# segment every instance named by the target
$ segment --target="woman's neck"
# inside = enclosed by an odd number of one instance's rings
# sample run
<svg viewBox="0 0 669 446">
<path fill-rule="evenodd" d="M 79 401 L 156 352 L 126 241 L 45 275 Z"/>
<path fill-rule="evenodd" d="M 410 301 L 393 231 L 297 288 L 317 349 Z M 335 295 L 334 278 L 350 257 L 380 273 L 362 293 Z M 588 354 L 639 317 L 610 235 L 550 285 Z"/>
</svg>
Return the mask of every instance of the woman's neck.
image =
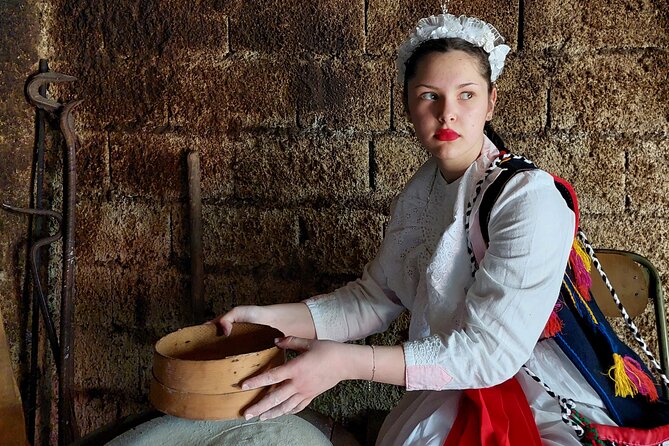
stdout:
<svg viewBox="0 0 669 446">
<path fill-rule="evenodd" d="M 441 175 L 447 183 L 452 183 L 456 181 L 463 176 L 466 171 L 471 163 L 465 167 L 460 169 L 452 169 L 454 168 L 445 169 L 442 163 L 437 159 L 438 168 Z"/>
<path fill-rule="evenodd" d="M 440 172 L 442 176 L 446 181 L 448 183 L 452 183 L 461 177 L 467 170 L 481 155 L 485 139 L 481 143 L 480 149 L 473 158 L 470 156 L 466 158 L 460 159 L 442 160 L 444 159 L 435 158 Z"/>
</svg>

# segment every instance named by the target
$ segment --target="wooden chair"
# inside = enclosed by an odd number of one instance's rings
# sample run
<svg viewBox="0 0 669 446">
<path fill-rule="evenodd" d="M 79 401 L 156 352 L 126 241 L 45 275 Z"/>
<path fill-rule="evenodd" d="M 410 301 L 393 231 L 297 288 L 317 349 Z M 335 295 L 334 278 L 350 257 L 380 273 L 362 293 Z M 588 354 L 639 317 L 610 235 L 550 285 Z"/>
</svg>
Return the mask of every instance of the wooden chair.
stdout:
<svg viewBox="0 0 669 446">
<path fill-rule="evenodd" d="M 644 312 L 650 299 L 654 305 L 659 354 L 659 362 L 666 376 L 669 371 L 669 352 L 664 301 L 661 280 L 656 269 L 648 259 L 638 254 L 626 251 L 609 249 L 597 249 L 596 255 L 630 317 L 634 318 Z M 591 272 L 592 282 L 592 293 L 603 314 L 608 317 L 623 317 L 600 276 L 597 269 L 593 267 Z M 669 392 L 666 385 L 662 383 L 662 392 L 665 397 L 669 397 Z"/>
</svg>

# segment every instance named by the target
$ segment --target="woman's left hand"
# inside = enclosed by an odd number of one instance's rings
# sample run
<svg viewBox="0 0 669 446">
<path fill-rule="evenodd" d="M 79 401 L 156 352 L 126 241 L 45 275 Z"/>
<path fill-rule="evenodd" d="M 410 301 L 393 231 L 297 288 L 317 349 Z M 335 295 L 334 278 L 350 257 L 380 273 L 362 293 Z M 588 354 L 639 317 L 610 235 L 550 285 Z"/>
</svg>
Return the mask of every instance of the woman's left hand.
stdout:
<svg viewBox="0 0 669 446">
<path fill-rule="evenodd" d="M 276 345 L 281 348 L 301 352 L 299 356 L 283 365 L 272 369 L 259 375 L 245 380 L 242 384 L 243 390 L 278 384 L 276 388 L 257 403 L 247 409 L 244 415 L 247 420 L 258 415 L 263 420 L 274 418 L 285 414 L 296 413 L 302 410 L 318 395 L 333 387 L 348 376 L 352 350 L 358 346 L 331 341 L 324 341 L 288 336 L 279 340 Z"/>
</svg>

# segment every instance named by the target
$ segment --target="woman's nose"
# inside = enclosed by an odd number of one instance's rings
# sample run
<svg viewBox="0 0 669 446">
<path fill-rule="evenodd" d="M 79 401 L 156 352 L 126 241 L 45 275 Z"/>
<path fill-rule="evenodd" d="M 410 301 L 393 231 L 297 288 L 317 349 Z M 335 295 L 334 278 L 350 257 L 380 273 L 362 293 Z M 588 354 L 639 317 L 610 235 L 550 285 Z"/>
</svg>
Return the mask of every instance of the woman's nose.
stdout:
<svg viewBox="0 0 669 446">
<path fill-rule="evenodd" d="M 456 116 L 454 110 L 452 106 L 445 98 L 437 102 L 437 107 L 438 120 L 442 123 L 451 122 L 455 121 Z"/>
</svg>

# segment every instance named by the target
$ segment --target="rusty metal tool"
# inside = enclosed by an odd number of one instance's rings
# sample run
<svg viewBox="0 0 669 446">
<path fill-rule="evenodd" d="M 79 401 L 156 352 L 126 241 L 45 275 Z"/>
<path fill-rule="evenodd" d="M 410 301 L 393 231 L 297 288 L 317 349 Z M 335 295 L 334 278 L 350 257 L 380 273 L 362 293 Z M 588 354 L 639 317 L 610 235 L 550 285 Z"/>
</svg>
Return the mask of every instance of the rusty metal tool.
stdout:
<svg viewBox="0 0 669 446">
<path fill-rule="evenodd" d="M 33 243 L 30 252 L 30 259 L 33 281 L 33 307 L 32 311 L 33 321 L 33 332 L 35 332 L 31 347 L 31 371 L 28 398 L 26 410 L 27 424 L 25 429 L 28 436 L 29 444 L 34 444 L 35 430 L 36 394 L 38 374 L 37 369 L 37 358 L 39 327 L 39 310 L 44 316 L 45 328 L 56 368 L 59 374 L 61 361 L 58 340 L 41 282 L 39 268 L 39 255 L 41 248 L 54 242 L 61 238 L 60 224 L 62 219 L 61 214 L 52 210 L 18 208 L 2 203 L 2 208 L 11 212 L 27 214 L 53 218 L 57 220 L 59 225 L 57 233 L 40 239 Z"/>
<path fill-rule="evenodd" d="M 82 101 L 74 101 L 64 105 L 40 93 L 40 86 L 49 83 L 75 81 L 75 77 L 54 72 L 36 74 L 29 82 L 27 88 L 28 99 L 37 107 L 53 113 L 60 110 L 60 129 L 65 139 L 66 149 L 64 157 L 63 226 L 63 264 L 60 324 L 60 347 L 58 378 L 59 376 L 58 419 L 59 444 L 64 445 L 71 443 L 79 437 L 74 412 L 73 389 L 74 382 L 73 339 L 73 328 L 74 265 L 74 242 L 76 187 L 76 160 L 75 156 L 76 142 L 72 112 Z"/>
<path fill-rule="evenodd" d="M 62 105 L 61 103 L 45 96 L 40 90 L 40 88 L 47 84 L 51 83 L 68 82 L 77 80 L 77 78 L 72 76 L 50 71 L 39 73 L 30 78 L 26 90 L 29 101 L 36 107 L 53 113 L 61 109 Z"/>
<path fill-rule="evenodd" d="M 66 152 L 64 158 L 64 173 L 63 214 L 64 218 L 63 231 L 63 274 L 62 281 L 60 327 L 61 343 L 61 366 L 59 376 L 59 443 L 64 446 L 78 439 L 78 432 L 74 410 L 74 329 L 73 325 L 75 285 L 75 246 L 74 241 L 76 220 L 75 216 L 76 198 L 76 153 L 77 139 L 74 128 L 74 119 L 72 113 L 83 100 L 77 100 L 65 104 L 60 114 L 60 128 L 66 143 Z"/>
<path fill-rule="evenodd" d="M 41 310 L 44 317 L 47 334 L 57 369 L 59 365 L 59 355 L 58 342 L 39 277 L 45 274 L 41 267 L 40 254 L 41 247 L 55 240 L 43 239 L 37 242 L 42 236 L 44 232 L 44 225 L 42 219 L 35 219 L 31 217 L 29 223 L 29 233 L 28 242 L 32 277 L 32 291 L 27 273 L 24 289 L 24 295 L 29 303 L 31 316 L 30 347 L 30 371 L 26 402 L 26 413 L 28 441 L 34 443 L 38 372 L 38 344 L 40 328 L 39 315 Z M 40 58 L 38 66 L 38 74 L 30 77 L 26 85 L 26 94 L 28 101 L 36 107 L 34 160 L 31 175 L 31 186 L 32 190 L 30 208 L 39 212 L 24 212 L 24 209 L 5 206 L 6 210 L 26 213 L 38 216 L 49 216 L 40 212 L 43 208 L 44 162 L 44 154 L 46 119 L 46 113 L 55 111 L 60 108 L 60 104 L 46 96 L 48 82 L 65 82 L 75 80 L 72 76 L 49 72 L 48 61 Z M 32 296 L 28 301 L 27 296 Z"/>
<path fill-rule="evenodd" d="M 58 240 L 62 237 L 60 228 L 60 224 L 62 220 L 61 214 L 55 211 L 39 209 L 31 209 L 14 207 L 3 203 L 2 208 L 10 212 L 27 214 L 54 218 L 59 222 L 59 228 L 56 234 L 40 239 L 33 243 L 30 254 L 30 259 L 35 289 L 38 293 L 37 298 L 38 304 L 43 314 L 48 315 L 50 314 L 44 291 L 43 291 L 39 274 L 39 252 L 41 248 L 50 244 Z M 57 368 L 60 369 L 60 350 L 57 335 L 51 317 L 45 317 L 45 326 L 48 339 Z"/>
<path fill-rule="evenodd" d="M 40 327 L 39 316 L 40 311 L 44 319 L 45 327 L 52 351 L 54 362 L 59 374 L 61 360 L 52 317 L 42 288 L 40 276 L 44 274 L 40 265 L 40 247 L 50 242 L 50 237 L 39 243 L 37 251 L 31 248 L 31 261 L 33 274 L 32 309 L 31 371 L 30 375 L 27 413 L 29 442 L 34 443 L 37 400 L 37 382 L 39 377 L 38 362 L 38 343 Z M 36 142 L 35 191 L 36 195 L 32 204 L 35 209 L 43 210 L 43 190 L 45 163 L 44 148 L 46 128 L 46 114 L 55 112 L 62 107 L 60 103 L 47 97 L 47 85 L 51 83 L 70 82 L 76 80 L 75 77 L 55 72 L 50 72 L 47 59 L 39 59 L 38 74 L 29 78 L 26 87 L 27 100 L 36 107 Z M 31 227 L 31 243 L 43 236 L 45 225 L 41 219 L 36 219 L 34 228 Z M 61 219 L 59 213 L 59 233 Z"/>
<path fill-rule="evenodd" d="M 39 333 L 39 311 L 43 314 L 48 338 L 58 373 L 59 379 L 59 387 L 62 381 L 63 371 L 61 366 L 63 362 L 63 351 L 59 347 L 51 315 L 42 288 L 40 277 L 40 248 L 59 239 L 61 235 L 60 225 L 58 233 L 39 240 L 43 231 L 42 221 L 38 218 L 34 226 L 31 218 L 29 243 L 31 247 L 31 267 L 33 279 L 32 304 L 32 312 L 31 371 L 30 375 L 27 413 L 29 442 L 34 443 L 36 401 L 38 373 L 37 357 Z M 31 209 L 18 208 L 7 205 L 2 205 L 5 210 L 30 214 L 37 216 L 46 216 L 57 218 L 60 224 L 62 220 L 61 214 L 42 209 L 44 173 L 44 147 L 46 112 L 55 113 L 62 109 L 62 104 L 46 96 L 47 84 L 52 83 L 75 81 L 75 77 L 48 71 L 48 62 L 43 58 L 39 62 L 39 73 L 29 78 L 26 87 L 27 100 L 37 108 L 36 125 L 36 140 L 34 170 L 32 178 L 36 192 L 31 198 Z M 76 434 L 68 436 L 66 432 L 64 441 L 60 434 L 59 441 L 62 445 L 70 442 L 69 438 L 75 438 Z M 71 325 L 63 331 L 63 321 L 61 317 L 61 343 L 63 339 L 63 333 L 72 329 Z M 69 411 L 64 417 L 70 420 L 74 420 L 73 411 Z"/>
<path fill-rule="evenodd" d="M 193 317 L 193 322 L 197 324 L 204 322 L 203 281 L 204 269 L 202 251 L 202 218 L 201 185 L 200 160 L 198 152 L 192 150 L 187 156 L 189 200 L 190 251 L 191 271 L 191 297 Z"/>
<path fill-rule="evenodd" d="M 42 306 L 42 313 L 45 317 L 45 324 L 50 323 L 50 330 L 52 334 L 48 335 L 56 340 L 52 319 L 46 317 L 48 308 L 41 287 L 38 292 L 36 284 L 44 276 L 48 285 L 48 276 L 45 268 L 41 267 L 41 252 L 36 250 L 31 260 L 33 275 L 32 289 L 28 291 L 28 284 L 26 280 L 25 295 L 31 294 L 30 306 L 31 310 L 30 371 L 28 386 L 28 394 L 26 412 L 28 440 L 30 444 L 34 444 L 37 403 L 37 386 L 39 370 L 38 366 L 40 321 L 40 306 Z M 35 123 L 36 128 L 35 147 L 33 170 L 31 177 L 34 193 L 31 197 L 30 207 L 39 210 L 44 209 L 43 199 L 45 160 L 45 140 L 47 111 L 37 107 Z M 29 225 L 30 229 L 29 246 L 35 241 L 42 237 L 45 231 L 45 225 L 42 219 L 36 219 L 30 218 Z M 49 72 L 48 60 L 40 59 L 38 65 L 39 74 Z M 42 83 L 38 89 L 38 94 L 46 98 L 47 84 Z M 59 366 L 53 346 L 58 344 L 50 340 L 54 362 Z M 49 257 L 47 251 L 45 265 L 49 264 Z M 32 254 L 32 247 L 29 248 Z"/>
</svg>

